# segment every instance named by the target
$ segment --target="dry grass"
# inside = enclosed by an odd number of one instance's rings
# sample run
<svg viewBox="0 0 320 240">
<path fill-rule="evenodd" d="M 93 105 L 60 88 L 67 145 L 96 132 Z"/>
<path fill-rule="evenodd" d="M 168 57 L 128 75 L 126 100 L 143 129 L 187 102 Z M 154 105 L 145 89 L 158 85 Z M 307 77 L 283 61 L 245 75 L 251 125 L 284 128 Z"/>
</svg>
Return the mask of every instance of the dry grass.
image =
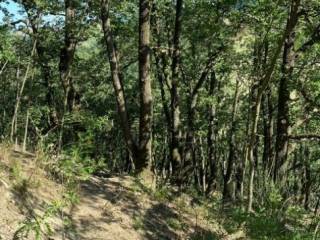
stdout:
<svg viewBox="0 0 320 240">
<path fill-rule="evenodd" d="M 62 239 L 77 240 L 85 239 L 96 240 L 112 240 L 169 239 L 242 239 L 242 235 L 236 238 L 231 238 L 217 221 L 207 221 L 206 212 L 201 206 L 194 205 L 191 198 L 186 194 L 171 195 L 164 191 L 154 192 L 152 185 L 147 185 L 136 178 L 128 176 L 119 177 L 105 178 L 92 177 L 88 180 L 81 183 L 79 187 L 79 200 L 76 204 L 65 206 L 58 214 L 50 215 L 46 221 L 51 227 L 52 233 L 49 238 L 56 240 Z M 21 227 L 21 223 L 27 219 L 31 219 L 37 216 L 40 220 L 47 213 L 48 209 L 55 202 L 64 200 L 66 189 L 60 184 L 49 178 L 45 171 L 38 167 L 39 162 L 35 156 L 11 150 L 7 147 L 0 147 L 0 175 L 0 194 L 5 197 L 0 198 L 0 237 L 7 240 L 11 239 L 15 231 Z M 28 239 L 34 239 L 34 235 L 30 234 Z M 48 236 L 41 239 L 49 239 Z"/>
</svg>

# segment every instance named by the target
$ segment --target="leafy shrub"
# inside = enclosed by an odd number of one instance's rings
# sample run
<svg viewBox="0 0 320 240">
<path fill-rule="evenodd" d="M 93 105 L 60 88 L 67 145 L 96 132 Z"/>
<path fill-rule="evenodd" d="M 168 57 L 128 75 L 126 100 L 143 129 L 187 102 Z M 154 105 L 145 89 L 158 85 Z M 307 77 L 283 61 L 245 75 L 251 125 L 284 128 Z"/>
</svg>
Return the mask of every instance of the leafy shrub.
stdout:
<svg viewBox="0 0 320 240">
<path fill-rule="evenodd" d="M 160 201 L 165 201 L 169 200 L 171 196 L 170 191 L 167 187 L 163 186 L 165 187 L 158 188 L 153 194 L 153 195 L 156 200 L 162 202 Z"/>
<path fill-rule="evenodd" d="M 60 201 L 55 201 L 48 205 L 45 211 L 42 215 L 35 214 L 26 219 L 23 223 L 22 221 L 21 227 L 15 232 L 13 240 L 25 239 L 27 238 L 32 234 L 33 234 L 35 238 L 35 240 L 39 240 L 43 239 L 44 236 L 49 236 L 53 233 L 52 232 L 51 226 L 49 220 L 54 216 L 58 214 L 61 209 L 65 206 L 65 203 Z"/>
<path fill-rule="evenodd" d="M 265 202 L 259 212 L 264 211 L 270 215 L 272 215 L 280 211 L 283 205 L 283 198 L 281 194 L 279 189 L 272 183 L 270 183 L 267 188 Z"/>
</svg>

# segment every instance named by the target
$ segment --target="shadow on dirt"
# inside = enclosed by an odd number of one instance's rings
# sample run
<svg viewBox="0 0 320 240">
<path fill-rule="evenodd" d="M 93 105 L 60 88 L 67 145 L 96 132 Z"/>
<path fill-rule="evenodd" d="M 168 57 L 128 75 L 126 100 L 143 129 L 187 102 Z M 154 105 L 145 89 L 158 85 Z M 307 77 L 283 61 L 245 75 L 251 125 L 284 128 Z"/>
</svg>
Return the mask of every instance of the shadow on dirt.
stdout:
<svg viewBox="0 0 320 240">
<path fill-rule="evenodd" d="M 95 178 L 81 184 L 81 192 L 82 206 L 90 206 L 89 212 L 102 212 L 98 215 L 84 214 L 76 219 L 72 216 L 75 214 L 71 211 L 69 215 L 72 222 L 73 229 L 72 233 L 67 236 L 71 239 L 88 239 L 88 232 L 103 232 L 107 235 L 110 230 L 109 225 L 116 224 L 120 226 L 122 230 L 138 231 L 142 239 L 185 239 L 187 234 L 189 239 L 216 239 L 213 234 L 198 226 L 194 226 L 193 222 L 173 207 L 163 202 L 151 201 L 145 205 L 143 194 L 146 194 L 146 189 L 142 189 L 136 183 L 134 187 L 123 185 L 123 178 Z M 101 198 L 106 202 L 103 209 L 95 203 L 101 202 Z M 123 221 L 122 217 L 131 219 L 133 223 L 130 225 Z M 114 208 L 120 212 L 121 218 L 118 214 L 114 214 Z"/>
</svg>

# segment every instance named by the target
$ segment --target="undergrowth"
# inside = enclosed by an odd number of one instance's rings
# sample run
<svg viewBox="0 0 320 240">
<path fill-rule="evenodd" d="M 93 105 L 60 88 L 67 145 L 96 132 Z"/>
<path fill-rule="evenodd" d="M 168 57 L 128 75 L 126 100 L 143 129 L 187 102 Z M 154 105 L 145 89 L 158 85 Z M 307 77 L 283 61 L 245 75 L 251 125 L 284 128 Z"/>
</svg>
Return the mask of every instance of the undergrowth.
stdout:
<svg viewBox="0 0 320 240">
<path fill-rule="evenodd" d="M 46 171 L 57 180 L 64 185 L 63 195 L 61 199 L 54 200 L 44 206 L 44 208 L 40 213 L 32 210 L 25 220 L 21 222 L 19 228 L 15 231 L 14 240 L 26 239 L 31 236 L 36 240 L 40 240 L 51 236 L 54 232 L 52 226 L 52 220 L 56 217 L 62 219 L 64 229 L 69 229 L 70 221 L 64 211 L 74 205 L 79 204 L 79 198 L 78 194 L 80 182 L 88 178 L 91 174 L 91 170 L 84 167 L 76 154 L 63 154 L 64 157 L 58 159 L 55 164 L 51 164 L 54 157 L 42 151 L 42 154 L 37 155 L 35 168 L 45 168 Z M 39 187 L 40 182 L 31 177 L 25 178 L 22 173 L 23 171 L 21 164 L 15 160 L 10 164 L 11 166 L 10 176 L 13 181 L 13 190 L 26 201 L 29 196 L 28 194 L 30 188 L 35 188 Z"/>
<path fill-rule="evenodd" d="M 316 230 L 319 225 L 320 218 L 313 215 L 301 208 L 292 204 L 283 198 L 278 189 L 271 185 L 267 189 L 263 194 L 264 201 L 258 202 L 257 200 L 254 213 L 247 213 L 241 205 L 234 204 L 227 207 L 223 206 L 220 194 L 213 194 L 210 196 L 204 196 L 192 188 L 185 192 L 180 192 L 173 188 L 166 185 L 159 186 L 154 190 L 145 186 L 137 177 L 131 187 L 133 192 L 139 192 L 147 194 L 155 201 L 163 203 L 174 203 L 177 209 L 179 217 L 184 212 L 188 211 L 195 215 L 202 214 L 209 225 L 219 223 L 230 234 L 242 229 L 246 233 L 247 239 L 266 240 L 313 240 L 317 239 Z M 107 167 L 102 161 L 92 160 L 88 151 L 88 146 L 84 147 L 85 141 L 80 145 L 71 147 L 63 151 L 59 157 L 55 157 L 49 150 L 41 150 L 37 156 L 37 164 L 45 168 L 50 175 L 64 184 L 65 189 L 65 193 L 62 199 L 53 201 L 47 205 L 42 213 L 31 215 L 21 223 L 15 234 L 15 240 L 19 239 L 23 239 L 31 235 L 37 240 L 41 240 L 43 236 L 49 236 L 53 234 L 53 230 L 51 225 L 51 221 L 54 217 L 58 217 L 62 218 L 66 230 L 70 227 L 70 220 L 63 213 L 66 208 L 79 203 L 79 197 L 78 195 L 80 182 L 86 180 L 96 171 Z M 10 177 L 13 183 L 13 190 L 22 196 L 31 188 L 36 188 L 40 183 L 30 178 L 23 177 L 23 170 L 21 164 L 17 161 L 11 161 L 10 166 Z M 219 239 L 219 236 L 213 232 L 207 231 L 194 233 L 190 238 L 195 240 L 200 239 L 204 240 Z M 186 227 L 183 222 L 175 218 L 168 218 L 166 223 L 172 229 L 183 231 Z M 133 226 L 135 230 L 143 229 L 143 220 L 140 216 L 136 216 L 133 220 Z M 2 148 L 2 157 L 8 157 L 8 154 Z"/>
</svg>

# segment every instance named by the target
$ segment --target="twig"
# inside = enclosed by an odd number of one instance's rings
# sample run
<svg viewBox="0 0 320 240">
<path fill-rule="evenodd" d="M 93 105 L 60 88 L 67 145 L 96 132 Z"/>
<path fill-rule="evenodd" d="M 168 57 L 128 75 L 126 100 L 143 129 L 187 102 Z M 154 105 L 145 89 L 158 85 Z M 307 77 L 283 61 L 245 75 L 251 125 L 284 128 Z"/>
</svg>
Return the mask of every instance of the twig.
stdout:
<svg viewBox="0 0 320 240">
<path fill-rule="evenodd" d="M 313 234 L 313 240 L 316 240 L 317 238 L 317 233 L 320 226 L 320 220 L 317 225 Z"/>
<path fill-rule="evenodd" d="M 0 177 L 0 182 L 3 184 L 6 189 L 9 189 L 9 185 L 2 179 Z"/>
</svg>

